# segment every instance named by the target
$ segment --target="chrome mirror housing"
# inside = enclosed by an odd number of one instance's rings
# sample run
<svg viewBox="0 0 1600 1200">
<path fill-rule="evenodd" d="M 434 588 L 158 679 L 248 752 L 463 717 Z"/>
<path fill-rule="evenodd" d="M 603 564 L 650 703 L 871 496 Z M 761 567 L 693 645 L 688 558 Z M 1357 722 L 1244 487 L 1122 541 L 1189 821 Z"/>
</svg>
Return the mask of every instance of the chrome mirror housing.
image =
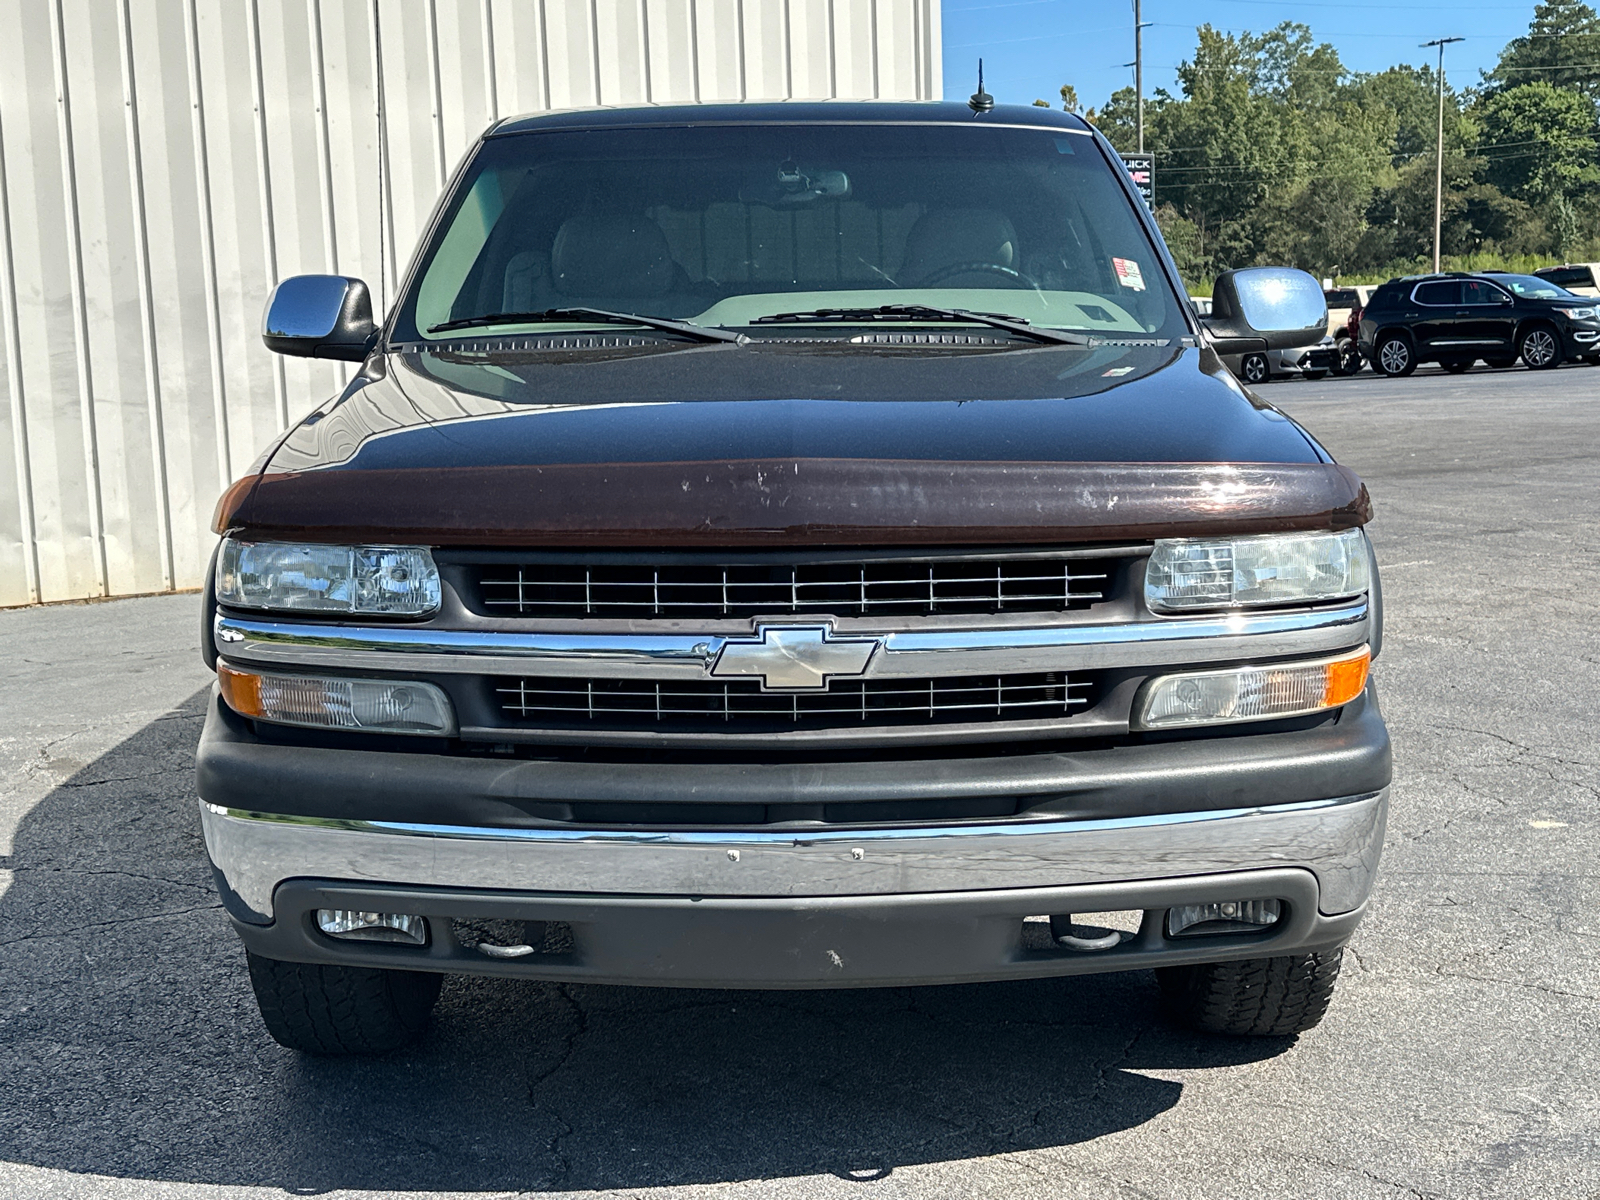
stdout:
<svg viewBox="0 0 1600 1200">
<path fill-rule="evenodd" d="M 267 302 L 262 329 L 263 341 L 270 350 L 281 354 L 348 361 L 362 361 L 371 350 L 377 336 L 369 290 L 362 280 L 334 275 L 299 275 L 282 280 L 274 289 Z"/>
<path fill-rule="evenodd" d="M 1219 354 L 1294 348 L 1319 342 L 1327 332 L 1327 305 L 1319 282 L 1305 271 L 1285 267 L 1252 267 L 1223 272 L 1214 282 L 1211 314 L 1201 320 Z"/>
</svg>

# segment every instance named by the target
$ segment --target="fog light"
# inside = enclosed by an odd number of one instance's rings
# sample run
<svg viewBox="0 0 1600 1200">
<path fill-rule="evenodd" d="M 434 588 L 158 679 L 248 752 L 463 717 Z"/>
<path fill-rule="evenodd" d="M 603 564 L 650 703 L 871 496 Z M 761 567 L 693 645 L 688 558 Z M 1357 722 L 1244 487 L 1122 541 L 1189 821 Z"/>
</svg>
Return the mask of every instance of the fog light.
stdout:
<svg viewBox="0 0 1600 1200">
<path fill-rule="evenodd" d="M 447 697 L 437 686 L 422 682 L 310 677 L 246 672 L 219 662 L 218 679 L 223 698 L 231 709 L 246 717 L 297 726 L 414 735 L 449 735 L 455 731 L 454 712 Z"/>
<path fill-rule="evenodd" d="M 1282 911 L 1280 901 L 1269 899 L 1233 901 L 1181 906 L 1170 909 L 1167 918 L 1167 933 L 1170 937 L 1242 932 L 1255 932 L 1278 923 Z"/>
<path fill-rule="evenodd" d="M 1305 662 L 1254 666 L 1162 676 L 1148 681 L 1135 703 L 1133 726 L 1139 729 L 1160 729 L 1183 726 L 1220 724 L 1297 716 L 1343 705 L 1360 696 L 1366 685 L 1371 656 L 1366 646 L 1335 658 Z"/>
<path fill-rule="evenodd" d="M 414 915 L 319 909 L 316 913 L 317 927 L 327 935 L 341 939 L 395 943 L 410 945 L 425 946 L 428 940 L 427 922 L 424 918 Z"/>
</svg>

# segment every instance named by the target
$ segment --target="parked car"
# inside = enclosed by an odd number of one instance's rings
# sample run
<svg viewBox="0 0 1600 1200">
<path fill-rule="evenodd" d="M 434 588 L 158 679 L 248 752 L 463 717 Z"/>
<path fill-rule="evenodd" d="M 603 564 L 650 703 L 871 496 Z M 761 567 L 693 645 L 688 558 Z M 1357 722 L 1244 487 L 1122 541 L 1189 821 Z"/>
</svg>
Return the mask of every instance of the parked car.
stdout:
<svg viewBox="0 0 1600 1200">
<path fill-rule="evenodd" d="M 1335 341 L 1335 372 L 1344 375 L 1358 374 L 1362 364 L 1359 349 L 1359 341 L 1355 331 L 1359 322 L 1359 314 L 1374 289 L 1364 284 L 1326 289 L 1324 293 L 1329 312 L 1328 333 Z"/>
<path fill-rule="evenodd" d="M 1368 671 L 1383 634 L 1367 489 L 1291 418 L 1244 392 L 1215 351 L 1304 345 L 1327 321 L 1315 279 L 1265 267 L 1219 279 L 1223 315 L 1199 324 L 1152 218 L 1108 141 L 1077 116 L 1035 108 L 789 103 L 574 111 L 500 121 L 471 149 L 448 188 L 389 314 L 375 322 L 366 286 L 339 275 L 287 278 L 270 297 L 263 336 L 274 351 L 361 363 L 350 384 L 299 422 L 218 503 L 220 545 L 204 600 L 204 654 L 218 675 L 198 753 L 199 820 L 268 1031 L 283 1045 L 323 1054 L 388 1050 L 421 1034 L 446 972 L 639 985 L 757 988 L 901 986 L 1152 968 L 1177 1019 L 1224 1034 L 1290 1035 L 1318 1023 L 1365 905 L 1380 855 L 1390 778 L 1390 746 Z"/>
<path fill-rule="evenodd" d="M 1511 366 L 1518 357 L 1531 369 L 1549 369 L 1571 360 L 1600 361 L 1600 314 L 1593 303 L 1537 276 L 1503 273 L 1450 273 L 1396 278 L 1377 288 L 1364 308 L 1360 323 L 1360 349 L 1377 371 L 1390 376 L 1410 375 L 1420 362 L 1437 362 L 1447 371 L 1464 372 L 1480 359 L 1494 367 Z"/>
<path fill-rule="evenodd" d="M 1600 297 L 1600 262 L 1579 264 L 1565 264 L 1561 266 L 1539 269 L 1533 274 L 1574 294 L 1589 297 Z"/>
<path fill-rule="evenodd" d="M 1337 351 L 1333 339 L 1325 337 L 1313 345 L 1269 350 L 1249 350 L 1223 354 L 1222 360 L 1236 376 L 1246 383 L 1254 386 L 1299 375 L 1311 381 L 1323 378 L 1338 365 Z"/>
</svg>

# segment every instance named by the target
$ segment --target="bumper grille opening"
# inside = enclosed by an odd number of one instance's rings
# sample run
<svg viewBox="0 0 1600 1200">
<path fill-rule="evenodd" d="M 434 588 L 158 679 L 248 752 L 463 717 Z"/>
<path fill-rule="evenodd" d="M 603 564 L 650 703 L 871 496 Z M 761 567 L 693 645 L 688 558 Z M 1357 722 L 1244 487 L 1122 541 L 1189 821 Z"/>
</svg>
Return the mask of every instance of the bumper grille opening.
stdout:
<svg viewBox="0 0 1600 1200">
<path fill-rule="evenodd" d="M 592 564 L 580 562 L 495 563 L 472 566 L 480 608 L 487 615 L 556 618 L 742 618 L 760 615 L 823 612 L 839 616 L 917 616 L 1077 610 L 1106 598 L 1115 564 L 1111 560 L 1045 556 L 1041 557 L 756 564 Z"/>
<path fill-rule="evenodd" d="M 1088 678 L 1051 672 L 1044 673 L 916 679 L 836 680 L 823 692 L 763 692 L 757 680 L 668 681 L 534 677 L 497 680 L 494 691 L 502 713 L 512 723 L 551 728 L 635 730 L 664 729 L 753 730 L 1065 719 L 1090 707 L 1092 687 Z"/>
</svg>

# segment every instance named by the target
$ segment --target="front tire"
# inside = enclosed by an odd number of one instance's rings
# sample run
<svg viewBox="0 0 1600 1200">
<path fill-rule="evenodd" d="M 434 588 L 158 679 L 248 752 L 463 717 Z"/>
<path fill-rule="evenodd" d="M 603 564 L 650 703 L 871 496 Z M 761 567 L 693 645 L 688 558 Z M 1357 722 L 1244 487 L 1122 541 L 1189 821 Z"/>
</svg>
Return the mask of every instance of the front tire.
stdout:
<svg viewBox="0 0 1600 1200">
<path fill-rule="evenodd" d="M 1342 960 L 1342 947 L 1327 952 L 1219 963 L 1160 968 L 1156 971 L 1168 1012 L 1179 1024 L 1205 1032 L 1245 1036 L 1288 1037 L 1307 1031 L 1322 1021 L 1331 1000 Z"/>
<path fill-rule="evenodd" d="M 286 962 L 247 953 L 249 972 L 263 1021 L 274 1040 L 288 1048 L 310 1054 L 326 1056 L 380 1054 L 408 1045 L 423 1034 L 442 985 L 441 974 Z"/>
<path fill-rule="evenodd" d="M 1338 343 L 1336 373 L 1347 377 L 1356 375 L 1360 372 L 1363 361 L 1358 347 L 1352 339 L 1346 339 Z"/>
<path fill-rule="evenodd" d="M 1265 354 L 1253 353 L 1248 355 L 1242 360 L 1240 372 L 1245 383 L 1255 386 L 1269 382 L 1271 377 L 1270 367 Z"/>
<path fill-rule="evenodd" d="M 1534 370 L 1552 369 L 1560 365 L 1562 356 L 1558 338 L 1554 331 L 1544 326 L 1535 326 L 1522 334 L 1518 344 L 1520 357 L 1528 368 Z"/>
<path fill-rule="evenodd" d="M 1404 377 L 1413 373 L 1417 365 L 1415 351 L 1408 339 L 1398 334 L 1389 334 L 1380 339 L 1374 348 L 1373 365 L 1378 372 L 1389 377 Z"/>
</svg>

